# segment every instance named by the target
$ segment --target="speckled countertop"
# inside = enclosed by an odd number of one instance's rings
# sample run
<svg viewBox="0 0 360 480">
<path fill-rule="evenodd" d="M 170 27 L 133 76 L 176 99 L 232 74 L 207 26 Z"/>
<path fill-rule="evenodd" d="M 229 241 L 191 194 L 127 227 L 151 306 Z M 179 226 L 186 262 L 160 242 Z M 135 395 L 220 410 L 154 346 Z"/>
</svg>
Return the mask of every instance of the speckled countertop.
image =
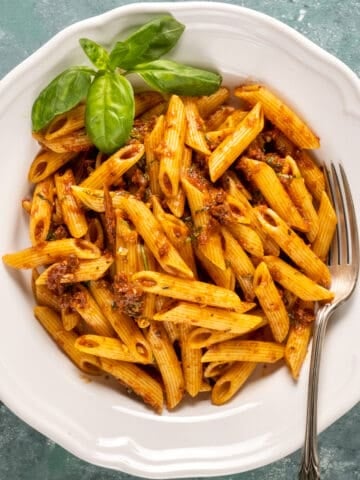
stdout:
<svg viewBox="0 0 360 480">
<path fill-rule="evenodd" d="M 25 424 L 15 416 L 0 402 L 0 480 L 107 480 L 134 479 L 129 475 L 95 467 L 76 458 Z M 95 15 L 128 2 L 112 0 L 61 0 L 0 0 L 0 78 L 65 26 L 87 17 Z M 322 47 L 339 58 L 360 75 L 360 0 L 236 0 L 232 3 L 252 8 L 271 15 L 293 27 Z M 360 480 L 360 403 L 351 411 L 320 435 L 320 448 L 323 480 Z M 297 478 L 299 451 L 292 455 L 266 467 L 251 472 L 224 477 L 224 479 L 249 480 L 289 480 Z"/>
</svg>

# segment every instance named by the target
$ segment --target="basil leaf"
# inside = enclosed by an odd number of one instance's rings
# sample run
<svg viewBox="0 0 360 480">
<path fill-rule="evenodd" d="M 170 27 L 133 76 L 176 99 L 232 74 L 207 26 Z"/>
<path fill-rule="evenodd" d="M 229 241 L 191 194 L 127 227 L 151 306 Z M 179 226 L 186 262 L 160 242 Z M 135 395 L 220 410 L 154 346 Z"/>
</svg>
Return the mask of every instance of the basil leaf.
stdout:
<svg viewBox="0 0 360 480">
<path fill-rule="evenodd" d="M 133 68 L 137 64 L 151 61 L 159 58 L 173 48 L 179 39 L 185 28 L 186 27 L 170 15 L 163 15 L 147 23 L 141 27 L 123 42 L 118 42 L 110 54 L 110 67 L 113 68 L 119 67 L 126 70 Z"/>
<path fill-rule="evenodd" d="M 146 83 L 156 90 L 166 93 L 191 96 L 208 95 L 214 93 L 221 85 L 222 79 L 219 74 L 200 69 L 195 68 L 175 62 L 167 60 L 159 60 L 139 65 L 138 65 L 131 71 L 138 73 Z"/>
<path fill-rule="evenodd" d="M 107 68 L 109 61 L 109 54 L 102 46 L 91 40 L 86 38 L 79 39 L 80 44 L 85 53 L 91 61 L 98 69 L 102 70 Z"/>
<path fill-rule="evenodd" d="M 91 78 L 95 73 L 92 69 L 85 67 L 71 67 L 63 72 L 50 82 L 48 86 L 43 89 L 35 101 L 32 108 L 32 127 L 33 131 L 38 131 L 48 125 L 55 116 L 68 111 L 74 107 L 82 100 L 86 97 L 91 82 Z"/>
<path fill-rule="evenodd" d="M 86 107 L 85 120 L 87 133 L 100 151 L 107 153 L 112 153 L 123 145 L 129 137 L 133 124 L 135 108 L 134 95 L 132 87 L 128 80 L 124 77 L 115 72 L 105 71 L 101 71 L 97 76 L 92 83 L 88 93 Z"/>
</svg>

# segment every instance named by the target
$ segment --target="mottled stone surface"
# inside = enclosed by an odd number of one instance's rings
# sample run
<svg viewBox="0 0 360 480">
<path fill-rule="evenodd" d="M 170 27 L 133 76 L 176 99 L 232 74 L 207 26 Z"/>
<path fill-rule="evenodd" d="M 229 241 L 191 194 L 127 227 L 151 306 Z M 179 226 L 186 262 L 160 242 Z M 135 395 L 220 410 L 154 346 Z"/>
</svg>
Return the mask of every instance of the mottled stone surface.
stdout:
<svg viewBox="0 0 360 480">
<path fill-rule="evenodd" d="M 114 472 L 92 466 L 76 458 L 26 425 L 0 403 L 0 480 L 114 480 L 135 478 L 126 474 Z M 0 78 L 62 28 L 81 19 L 98 14 L 115 7 L 129 2 L 110 0 L 61 0 L 0 0 Z M 273 16 L 290 25 L 321 46 L 338 57 L 360 75 L 360 0 L 239 0 L 230 2 L 255 9 Z M 320 449 L 323 475 L 322 480 L 360 480 L 360 403 L 320 436 Z M 299 451 L 292 455 L 269 466 L 247 473 L 223 477 L 229 480 L 285 480 L 296 479 L 299 459 Z"/>
</svg>

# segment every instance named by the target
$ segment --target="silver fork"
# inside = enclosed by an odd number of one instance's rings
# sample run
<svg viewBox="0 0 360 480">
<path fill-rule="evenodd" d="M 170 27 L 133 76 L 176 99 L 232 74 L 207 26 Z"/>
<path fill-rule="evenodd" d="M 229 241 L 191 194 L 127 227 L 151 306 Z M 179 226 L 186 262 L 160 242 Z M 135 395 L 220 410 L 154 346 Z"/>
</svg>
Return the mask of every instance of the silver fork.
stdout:
<svg viewBox="0 0 360 480">
<path fill-rule="evenodd" d="M 359 270 L 359 240 L 355 212 L 349 185 L 345 172 L 340 164 L 337 170 L 332 163 L 328 169 L 324 169 L 327 178 L 329 189 L 338 218 L 337 230 L 329 253 L 329 264 L 332 280 L 331 290 L 336 294 L 333 301 L 318 308 L 314 327 L 308 390 L 306 432 L 299 476 L 299 480 L 320 480 L 320 469 L 317 438 L 317 407 L 319 374 L 321 354 L 328 322 L 334 311 L 350 297 L 353 292 L 357 282 Z"/>
</svg>

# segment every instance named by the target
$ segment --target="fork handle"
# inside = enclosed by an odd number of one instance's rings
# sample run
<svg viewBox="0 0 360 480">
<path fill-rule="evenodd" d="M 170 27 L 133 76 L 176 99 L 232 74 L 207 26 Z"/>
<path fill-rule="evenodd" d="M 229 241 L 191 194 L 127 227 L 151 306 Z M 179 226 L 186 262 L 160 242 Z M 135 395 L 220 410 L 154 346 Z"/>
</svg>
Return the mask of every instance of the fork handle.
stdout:
<svg viewBox="0 0 360 480">
<path fill-rule="evenodd" d="M 318 392 L 320 363 L 323 345 L 328 321 L 332 313 L 332 309 L 330 303 L 319 310 L 314 327 L 309 379 L 308 390 L 306 427 L 305 438 L 299 475 L 299 480 L 320 480 L 320 465 L 318 453 L 317 430 L 317 414 Z"/>
</svg>

